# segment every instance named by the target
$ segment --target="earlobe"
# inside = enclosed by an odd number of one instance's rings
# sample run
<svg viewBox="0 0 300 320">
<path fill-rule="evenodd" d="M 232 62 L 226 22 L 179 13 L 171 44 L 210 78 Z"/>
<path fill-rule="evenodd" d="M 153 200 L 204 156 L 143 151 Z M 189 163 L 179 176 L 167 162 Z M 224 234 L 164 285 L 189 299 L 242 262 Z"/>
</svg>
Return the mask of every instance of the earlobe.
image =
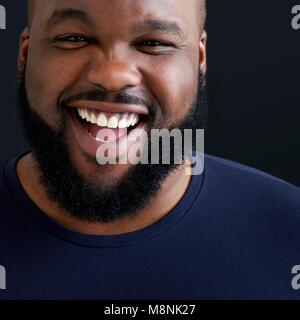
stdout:
<svg viewBox="0 0 300 320">
<path fill-rule="evenodd" d="M 19 47 L 18 61 L 18 65 L 19 71 L 23 69 L 26 64 L 29 46 L 29 29 L 27 26 L 22 32 L 20 36 Z"/>
<path fill-rule="evenodd" d="M 203 31 L 199 44 L 199 58 L 200 68 L 203 74 L 205 75 L 207 70 L 207 64 L 206 49 L 207 39 L 207 35 L 206 31 Z"/>
</svg>

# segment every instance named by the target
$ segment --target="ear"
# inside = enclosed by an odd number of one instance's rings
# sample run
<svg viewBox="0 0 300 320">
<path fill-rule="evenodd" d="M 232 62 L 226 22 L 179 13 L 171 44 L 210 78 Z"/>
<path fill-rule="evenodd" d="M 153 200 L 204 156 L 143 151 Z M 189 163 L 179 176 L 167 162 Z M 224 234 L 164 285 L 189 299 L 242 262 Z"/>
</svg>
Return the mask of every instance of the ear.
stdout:
<svg viewBox="0 0 300 320">
<path fill-rule="evenodd" d="M 207 69 L 207 58 L 206 49 L 207 39 L 207 35 L 206 31 L 203 31 L 201 37 L 199 44 L 199 50 L 200 68 L 205 76 Z"/>
<path fill-rule="evenodd" d="M 18 67 L 19 71 L 23 70 L 26 64 L 28 54 L 29 44 L 29 29 L 27 26 L 22 32 L 20 36 L 19 46 L 18 63 Z"/>
</svg>

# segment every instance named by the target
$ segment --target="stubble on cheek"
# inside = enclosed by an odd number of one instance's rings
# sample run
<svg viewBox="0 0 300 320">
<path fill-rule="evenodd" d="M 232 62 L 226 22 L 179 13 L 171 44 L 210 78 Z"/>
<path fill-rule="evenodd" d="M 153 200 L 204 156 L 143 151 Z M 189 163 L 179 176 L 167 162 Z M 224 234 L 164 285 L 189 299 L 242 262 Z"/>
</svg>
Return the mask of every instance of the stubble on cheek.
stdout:
<svg viewBox="0 0 300 320">
<path fill-rule="evenodd" d="M 37 70 L 33 70 L 27 69 L 26 71 L 25 82 L 27 97 L 31 110 L 35 112 L 45 124 L 49 126 L 53 130 L 57 132 L 63 129 L 64 121 L 63 110 L 59 109 L 58 102 L 60 93 L 58 89 L 55 85 L 55 80 L 50 79 L 56 79 L 50 76 L 47 76 L 47 71 Z"/>
<path fill-rule="evenodd" d="M 182 53 L 183 56 L 180 60 L 162 68 L 163 72 L 160 72 L 161 76 L 155 90 L 162 93 L 163 100 L 161 104 L 163 123 L 163 128 L 175 128 L 187 115 L 190 110 L 190 107 L 195 103 L 195 99 L 197 95 L 198 81 L 198 69 L 199 67 L 197 51 L 196 47 L 192 47 L 186 52 Z"/>
</svg>

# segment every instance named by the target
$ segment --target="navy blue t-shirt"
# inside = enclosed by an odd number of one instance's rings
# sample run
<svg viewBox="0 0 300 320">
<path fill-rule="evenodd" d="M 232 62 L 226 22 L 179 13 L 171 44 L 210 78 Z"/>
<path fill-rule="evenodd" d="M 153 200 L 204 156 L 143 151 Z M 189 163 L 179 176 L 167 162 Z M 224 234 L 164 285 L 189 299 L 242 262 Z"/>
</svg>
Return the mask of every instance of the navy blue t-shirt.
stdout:
<svg viewBox="0 0 300 320">
<path fill-rule="evenodd" d="M 300 292 L 297 288 L 296 274 L 292 274 L 292 267 L 300 264 L 300 193 L 298 188 L 261 172 L 235 163 L 211 156 L 205 156 L 204 174 L 193 176 L 186 194 L 173 210 L 155 224 L 136 232 L 112 236 L 89 236 L 70 231 L 52 221 L 34 205 L 23 190 L 16 173 L 16 164 L 20 156 L 8 161 L 1 167 L 0 190 L 0 258 L 2 285 L 4 280 L 6 289 L 0 291 L 0 299 L 186 299 L 300 299 Z"/>
</svg>

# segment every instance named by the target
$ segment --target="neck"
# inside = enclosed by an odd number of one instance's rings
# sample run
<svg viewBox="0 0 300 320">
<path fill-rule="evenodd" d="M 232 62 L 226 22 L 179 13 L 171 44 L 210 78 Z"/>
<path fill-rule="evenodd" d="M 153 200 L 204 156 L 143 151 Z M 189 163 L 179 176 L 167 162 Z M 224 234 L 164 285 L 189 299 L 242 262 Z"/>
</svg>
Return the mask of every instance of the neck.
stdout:
<svg viewBox="0 0 300 320">
<path fill-rule="evenodd" d="M 76 232 L 93 235 L 114 235 L 137 231 L 151 225 L 159 220 L 166 215 L 172 210 L 185 194 L 190 182 L 191 176 L 191 166 L 186 163 L 182 164 L 179 168 L 170 174 L 162 184 L 158 194 L 149 204 L 134 217 L 127 217 L 108 223 L 90 223 L 78 220 L 59 206 L 59 204 L 49 200 L 45 188 L 39 181 L 40 173 L 36 161 L 31 153 L 21 158 L 17 165 L 17 172 L 21 185 L 29 197 L 38 208 L 51 219 L 61 226 Z"/>
</svg>

